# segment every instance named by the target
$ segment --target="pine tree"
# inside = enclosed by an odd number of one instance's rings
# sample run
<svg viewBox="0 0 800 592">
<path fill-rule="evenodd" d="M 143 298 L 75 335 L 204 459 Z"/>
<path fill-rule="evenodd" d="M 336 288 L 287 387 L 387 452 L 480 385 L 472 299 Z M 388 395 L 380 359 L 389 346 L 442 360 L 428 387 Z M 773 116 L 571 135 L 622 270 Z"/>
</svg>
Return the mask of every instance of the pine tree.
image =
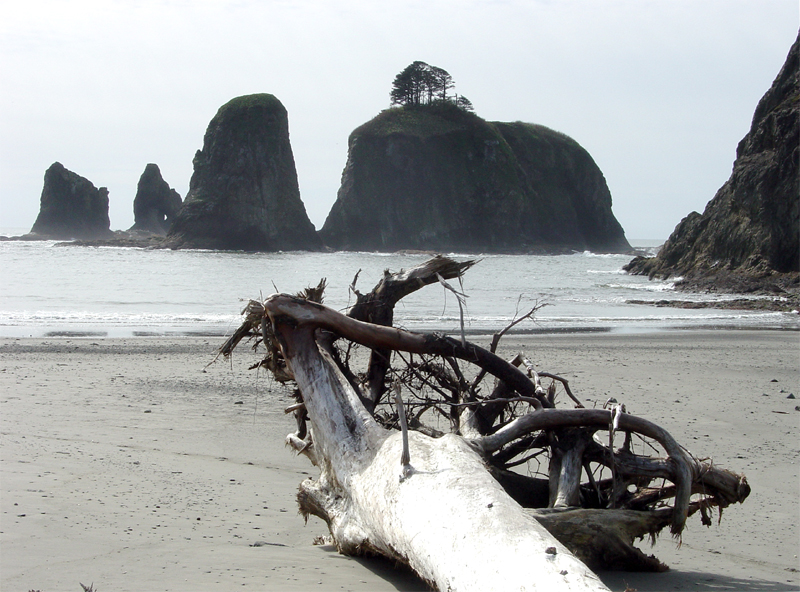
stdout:
<svg viewBox="0 0 800 592">
<path fill-rule="evenodd" d="M 467 111 L 473 111 L 472 104 L 465 98 L 458 95 L 450 95 L 449 91 L 453 90 L 455 85 L 451 75 L 444 69 L 419 61 L 415 61 L 397 74 L 393 82 L 390 94 L 391 105 L 410 106 L 418 106 L 439 101 L 450 102 Z"/>
</svg>

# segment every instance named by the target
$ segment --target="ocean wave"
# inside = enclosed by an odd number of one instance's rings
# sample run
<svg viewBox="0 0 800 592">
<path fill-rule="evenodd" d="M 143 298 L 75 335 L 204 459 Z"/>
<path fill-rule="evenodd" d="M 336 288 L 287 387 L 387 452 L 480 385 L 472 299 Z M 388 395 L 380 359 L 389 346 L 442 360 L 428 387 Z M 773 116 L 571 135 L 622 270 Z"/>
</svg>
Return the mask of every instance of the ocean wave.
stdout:
<svg viewBox="0 0 800 592">
<path fill-rule="evenodd" d="M 653 247 L 639 248 L 638 250 L 644 252 L 644 256 L 648 257 L 653 257 L 657 256 L 661 249 L 661 245 L 657 247 Z"/>
<path fill-rule="evenodd" d="M 597 287 L 601 288 L 619 290 L 632 290 L 650 292 L 656 292 L 675 291 L 675 281 L 658 282 L 656 281 L 651 281 L 647 283 L 635 284 L 637 283 L 623 284 L 612 283 L 606 284 L 598 284 Z"/>
<path fill-rule="evenodd" d="M 165 326 L 205 324 L 219 325 L 240 322 L 240 316 L 229 314 L 188 313 L 173 314 L 153 313 L 140 312 L 128 314 L 81 311 L 0 311 L 0 325 L 9 326 L 44 326 L 60 324 L 81 325 L 142 326 Z"/>
<path fill-rule="evenodd" d="M 0 242 L 0 266 L 8 280 L 0 292 L 0 326 L 4 335 L 54 331 L 105 331 L 128 334 L 185 331 L 228 331 L 240 324 L 243 295 L 262 299 L 276 289 L 293 292 L 326 277 L 329 281 L 325 303 L 341 311 L 356 300 L 347 288 L 360 268 L 359 289 L 365 293 L 382 277 L 384 269 L 408 268 L 429 257 L 425 254 L 373 253 L 252 253 L 203 250 L 55 249 L 42 243 Z M 463 284 L 469 297 L 465 311 L 466 330 L 497 331 L 538 302 L 551 305 L 537 312 L 535 321 L 522 323 L 526 329 L 538 327 L 569 327 L 643 325 L 649 326 L 709 323 L 723 317 L 730 326 L 758 324 L 791 326 L 792 318 L 717 311 L 712 316 L 700 317 L 701 310 L 689 311 L 628 304 L 633 299 L 652 301 L 659 299 L 706 300 L 723 297 L 674 292 L 675 278 L 665 281 L 649 281 L 646 277 L 626 275 L 620 268 L 627 255 L 585 252 L 566 255 L 543 256 L 480 255 L 484 262 L 468 273 Z M 458 331 L 461 322 L 457 302 L 440 286 L 430 286 L 403 299 L 395 309 L 396 324 L 423 331 Z"/>
<path fill-rule="evenodd" d="M 614 259 L 618 258 L 627 260 L 631 259 L 631 255 L 626 254 L 614 253 L 595 253 L 587 250 L 582 252 L 575 254 L 582 257 L 598 258 L 607 259 Z"/>
<path fill-rule="evenodd" d="M 589 269 L 585 271 L 589 274 L 600 275 L 629 275 L 626 271 L 620 268 L 613 270 L 599 270 Z"/>
<path fill-rule="evenodd" d="M 687 314 L 681 309 L 673 309 L 674 314 L 645 314 L 638 316 L 629 316 L 625 315 L 607 316 L 602 315 L 592 316 L 559 316 L 541 317 L 536 320 L 543 324 L 605 324 L 616 325 L 654 323 L 671 325 L 677 322 L 689 325 L 707 324 L 712 322 L 717 323 L 736 325 L 760 324 L 790 320 L 788 313 L 769 311 L 731 311 L 723 310 L 693 314 Z"/>
</svg>

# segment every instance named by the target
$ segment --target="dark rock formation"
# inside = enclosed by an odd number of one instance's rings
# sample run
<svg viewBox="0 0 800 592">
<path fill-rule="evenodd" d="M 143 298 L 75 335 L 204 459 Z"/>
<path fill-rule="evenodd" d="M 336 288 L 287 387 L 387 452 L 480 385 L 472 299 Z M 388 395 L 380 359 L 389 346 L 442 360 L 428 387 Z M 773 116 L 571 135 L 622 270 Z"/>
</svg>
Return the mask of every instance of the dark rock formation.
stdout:
<svg viewBox="0 0 800 592">
<path fill-rule="evenodd" d="M 194 171 L 183 207 L 176 217 L 167 237 L 168 244 L 174 248 L 182 247 L 256 251 L 295 250 L 313 250 L 322 246 L 300 198 L 295 166 L 289 139 L 287 112 L 278 99 L 268 94 L 257 94 L 235 98 L 221 107 L 207 128 L 203 149 L 194 157 Z"/>
<path fill-rule="evenodd" d="M 137 191 L 133 205 L 135 222 L 128 232 L 142 232 L 162 235 L 166 235 L 183 202 L 179 194 L 167 184 L 162 177 L 159 167 L 155 164 L 149 163 L 139 179 Z"/>
<path fill-rule="evenodd" d="M 527 209 L 523 214 L 536 222 L 532 233 L 528 228 L 529 235 L 543 237 L 548 245 L 562 245 L 575 249 L 586 249 L 597 252 L 630 252 L 631 247 L 625 238 L 624 231 L 612 212 L 612 197 L 602 173 L 588 152 L 570 137 L 542 126 L 518 122 L 512 123 L 494 122 L 513 152 L 520 167 Z"/>
<path fill-rule="evenodd" d="M 43 238 L 64 240 L 73 238 L 84 239 L 102 238 L 112 234 L 110 230 L 108 190 L 104 187 L 98 189 L 88 180 L 66 169 L 60 163 L 56 162 L 46 170 L 40 204 L 40 211 L 30 233 Z"/>
<path fill-rule="evenodd" d="M 400 249 L 459 250 L 474 252 L 559 252 L 575 250 L 626 252 L 630 250 L 623 231 L 611 212 L 611 196 L 603 176 L 589 154 L 571 138 L 541 126 L 521 123 L 490 123 L 451 104 L 434 104 L 429 106 L 388 109 L 350 135 L 348 159 L 338 196 L 320 233 L 327 246 L 338 249 L 391 251 Z"/>
<path fill-rule="evenodd" d="M 797 290 L 800 267 L 800 176 L 798 172 L 799 149 L 798 117 L 800 113 L 800 89 L 798 85 L 798 36 L 781 71 L 756 108 L 750 131 L 738 145 L 732 175 L 707 205 L 703 214 L 692 212 L 680 222 L 655 258 L 636 257 L 626 268 L 629 272 L 657 277 L 684 276 L 682 287 L 736 292 Z"/>
</svg>

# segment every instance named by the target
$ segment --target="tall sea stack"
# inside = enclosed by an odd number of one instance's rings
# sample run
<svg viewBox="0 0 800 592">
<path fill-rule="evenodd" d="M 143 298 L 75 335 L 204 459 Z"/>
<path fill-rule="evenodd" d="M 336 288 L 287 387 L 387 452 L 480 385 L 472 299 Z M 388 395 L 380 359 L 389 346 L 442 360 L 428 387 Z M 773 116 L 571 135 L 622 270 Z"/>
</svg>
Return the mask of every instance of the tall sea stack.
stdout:
<svg viewBox="0 0 800 592">
<path fill-rule="evenodd" d="M 155 164 L 151 163 L 146 166 L 139 180 L 136 194 L 133 204 L 135 224 L 128 231 L 141 231 L 161 235 L 166 235 L 183 202 L 179 194 L 163 179 L 159 167 Z"/>
<path fill-rule="evenodd" d="M 221 107 L 206 129 L 203 149 L 196 154 L 189 192 L 167 236 L 167 243 L 174 248 L 197 248 L 257 251 L 297 250 L 313 250 L 321 247 L 321 243 L 300 199 L 296 170 L 289 138 L 287 111 L 279 100 L 270 94 L 256 94 L 236 98 Z"/>
<path fill-rule="evenodd" d="M 97 188 L 87 179 L 67 169 L 59 162 L 54 162 L 45 173 L 40 203 L 40 211 L 36 220 L 31 229 L 31 233 L 43 237 L 60 240 L 77 239 L 97 239 L 106 238 L 112 235 L 110 228 L 108 191 L 105 187 Z"/>
<path fill-rule="evenodd" d="M 524 252 L 543 253 L 585 250 L 604 252 L 623 252 L 631 250 L 611 209 L 611 196 L 602 173 L 588 153 L 573 139 L 542 126 L 522 123 L 491 123 L 451 103 L 441 102 L 432 104 L 388 109 L 352 132 L 349 141 L 348 158 L 338 196 L 320 233 L 327 246 L 338 249 L 391 251 L 401 249 L 413 249 L 482 252 Z"/>
<path fill-rule="evenodd" d="M 702 214 L 693 211 L 679 223 L 657 256 L 653 258 L 635 258 L 626 268 L 629 272 L 657 277 L 684 276 L 683 287 L 737 292 L 760 291 L 797 291 L 800 268 L 800 175 L 798 171 L 800 156 L 800 135 L 798 128 L 800 113 L 800 87 L 798 79 L 800 34 L 777 77 L 756 108 L 750 131 L 739 143 L 731 177 L 717 192 Z"/>
</svg>

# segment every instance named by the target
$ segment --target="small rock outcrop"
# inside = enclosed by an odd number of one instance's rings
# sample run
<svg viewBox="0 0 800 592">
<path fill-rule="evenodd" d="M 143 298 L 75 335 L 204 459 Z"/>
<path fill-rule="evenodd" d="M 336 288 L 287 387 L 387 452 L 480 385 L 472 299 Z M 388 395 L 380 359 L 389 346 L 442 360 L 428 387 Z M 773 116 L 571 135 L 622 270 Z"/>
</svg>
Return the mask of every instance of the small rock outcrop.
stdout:
<svg viewBox="0 0 800 592">
<path fill-rule="evenodd" d="M 542 126 L 522 123 L 491 123 L 448 102 L 388 109 L 352 132 L 349 141 L 348 158 L 338 196 L 320 233 L 326 245 L 334 249 L 390 251 L 408 249 L 485 252 L 519 252 L 546 253 L 585 250 L 604 252 L 627 252 L 632 250 L 611 210 L 611 195 L 601 172 L 588 153 L 573 139 Z"/>
<path fill-rule="evenodd" d="M 289 250 L 313 250 L 321 247 L 321 243 L 301 201 L 294 160 L 289 138 L 287 111 L 279 100 L 270 94 L 256 94 L 236 98 L 221 107 L 206 129 L 203 149 L 197 152 L 188 194 L 167 235 L 167 244 L 173 248 L 201 248 L 227 250 L 266 251 Z"/>
<path fill-rule="evenodd" d="M 750 131 L 739 143 L 731 177 L 717 192 L 702 214 L 693 211 L 679 223 L 657 256 L 653 258 L 636 257 L 625 269 L 629 272 L 663 278 L 684 276 L 679 286 L 691 289 L 707 289 L 729 292 L 768 292 L 797 291 L 800 268 L 800 175 L 798 171 L 800 156 L 800 135 L 798 129 L 800 114 L 800 88 L 798 81 L 800 34 L 777 77 L 756 108 Z"/>
<path fill-rule="evenodd" d="M 139 180 L 136 195 L 133 203 L 134 217 L 135 222 L 128 232 L 141 232 L 159 235 L 166 235 L 175 217 L 183 204 L 181 197 L 176 190 L 172 189 L 162 177 L 159 167 L 155 164 L 151 163 L 146 166 Z"/>
<path fill-rule="evenodd" d="M 87 179 L 67 170 L 60 162 L 56 162 L 49 167 L 45 173 L 39 214 L 31 229 L 31 234 L 41 238 L 62 240 L 73 239 L 95 239 L 104 238 L 112 235 L 110 228 L 108 191 L 105 187 L 97 188 Z"/>
</svg>

